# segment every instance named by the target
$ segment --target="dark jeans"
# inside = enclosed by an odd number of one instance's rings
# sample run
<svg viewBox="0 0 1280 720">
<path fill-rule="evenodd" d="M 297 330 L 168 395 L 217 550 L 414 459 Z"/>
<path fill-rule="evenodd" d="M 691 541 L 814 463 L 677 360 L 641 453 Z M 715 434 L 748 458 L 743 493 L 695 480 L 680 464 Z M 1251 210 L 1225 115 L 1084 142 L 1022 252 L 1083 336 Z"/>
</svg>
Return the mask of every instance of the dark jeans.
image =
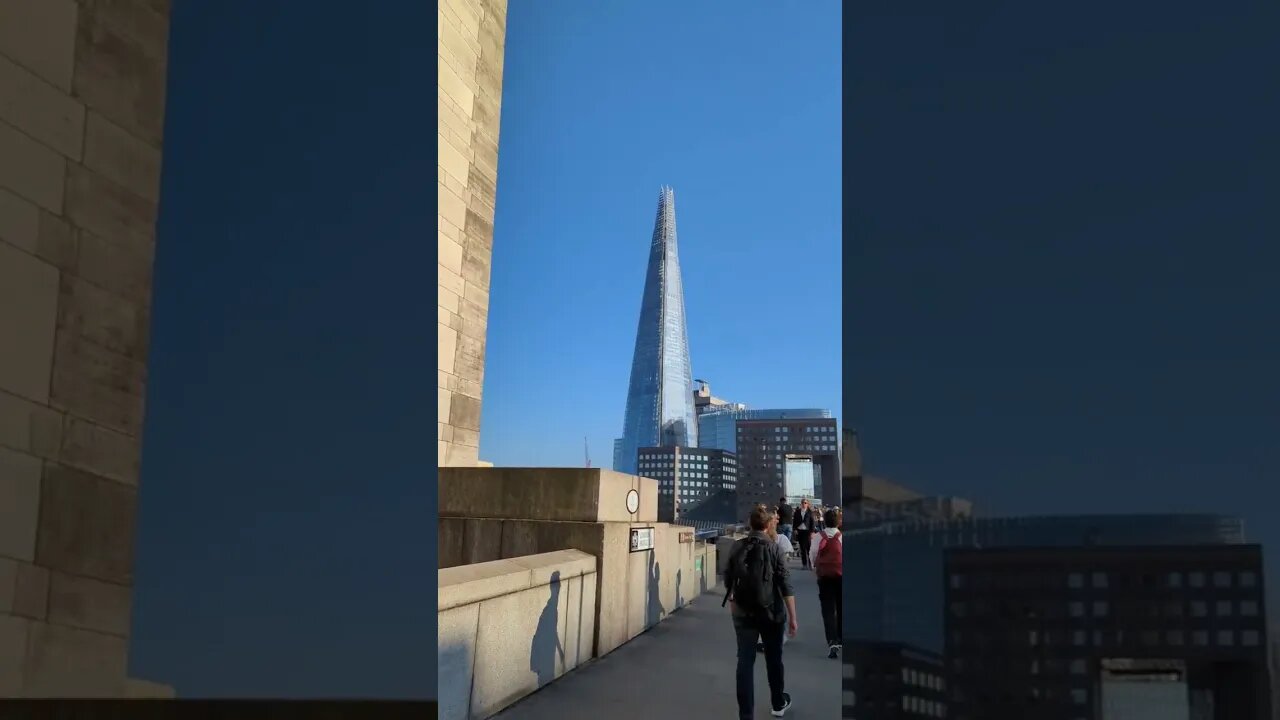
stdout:
<svg viewBox="0 0 1280 720">
<path fill-rule="evenodd" d="M 819 596 L 824 627 L 828 645 L 842 644 L 842 576 L 818 578 L 818 584 Z"/>
<path fill-rule="evenodd" d="M 757 639 L 763 642 L 771 703 L 774 709 L 781 708 L 784 698 L 784 670 L 782 660 L 782 647 L 785 622 L 773 622 L 735 616 L 733 620 L 737 638 L 737 662 L 736 683 L 739 712 L 741 720 L 754 720 L 754 668 L 757 652 Z"/>
<path fill-rule="evenodd" d="M 799 546 L 799 552 L 802 562 L 802 567 L 807 568 L 810 566 L 810 556 L 812 533 L 809 531 L 796 531 L 796 536 Z"/>
</svg>

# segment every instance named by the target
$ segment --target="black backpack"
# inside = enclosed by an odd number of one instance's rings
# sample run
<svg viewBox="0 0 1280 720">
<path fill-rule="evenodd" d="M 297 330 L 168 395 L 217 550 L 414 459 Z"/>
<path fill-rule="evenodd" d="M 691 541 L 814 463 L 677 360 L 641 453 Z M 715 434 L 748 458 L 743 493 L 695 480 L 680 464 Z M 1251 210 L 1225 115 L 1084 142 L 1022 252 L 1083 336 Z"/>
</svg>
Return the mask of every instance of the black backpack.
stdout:
<svg viewBox="0 0 1280 720">
<path fill-rule="evenodd" d="M 770 617 L 775 601 L 774 568 L 773 559 L 768 542 L 756 537 L 749 537 L 742 541 L 730 556 L 729 569 L 732 575 L 732 584 L 728 587 L 722 606 L 732 597 L 739 608 L 747 615 L 764 619 Z"/>
</svg>

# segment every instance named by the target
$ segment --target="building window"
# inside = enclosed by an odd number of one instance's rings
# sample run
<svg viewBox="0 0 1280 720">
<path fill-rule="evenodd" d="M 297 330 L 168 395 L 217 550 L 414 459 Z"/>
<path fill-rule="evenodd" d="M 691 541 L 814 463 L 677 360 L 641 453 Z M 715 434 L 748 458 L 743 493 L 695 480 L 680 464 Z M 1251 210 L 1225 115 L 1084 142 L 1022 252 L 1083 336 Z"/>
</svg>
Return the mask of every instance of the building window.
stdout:
<svg viewBox="0 0 1280 720">
<path fill-rule="evenodd" d="M 1230 646 L 1234 645 L 1234 631 L 1227 629 L 1229 630 L 1219 630 L 1217 634 L 1217 644 L 1220 646 Z"/>
<path fill-rule="evenodd" d="M 1255 647 L 1259 645 L 1260 641 L 1260 633 L 1256 630 L 1244 630 L 1241 634 L 1241 644 L 1250 647 Z"/>
<path fill-rule="evenodd" d="M 1252 571 L 1245 571 L 1240 573 L 1239 574 L 1239 583 L 1240 587 L 1249 588 L 1257 587 L 1257 574 Z"/>
<path fill-rule="evenodd" d="M 1068 587 L 1072 589 L 1079 589 L 1083 587 L 1083 575 L 1080 573 L 1071 573 L 1068 577 Z"/>
<path fill-rule="evenodd" d="M 1084 613 L 1084 603 L 1079 601 L 1074 601 L 1070 603 L 1069 609 L 1070 617 L 1075 618 L 1083 617 Z"/>
<path fill-rule="evenodd" d="M 1079 705 L 1083 705 L 1087 703 L 1088 699 L 1088 694 L 1087 690 L 1080 688 L 1073 688 L 1070 692 L 1071 698 L 1073 703 Z"/>
<path fill-rule="evenodd" d="M 1191 610 L 1191 616 L 1197 618 L 1202 618 L 1207 616 L 1207 609 L 1205 601 L 1196 601 L 1190 602 Z"/>
<path fill-rule="evenodd" d="M 1192 572 L 1189 576 L 1189 585 L 1193 588 L 1203 588 L 1205 585 L 1205 576 L 1203 572 Z"/>
<path fill-rule="evenodd" d="M 1070 672 L 1075 675 L 1084 675 L 1087 673 L 1086 660 L 1077 658 L 1072 660 L 1070 664 Z"/>
<path fill-rule="evenodd" d="M 1095 588 L 1108 588 L 1108 578 L 1106 573 L 1100 572 L 1094 572 L 1092 575 L 1092 586 Z"/>
<path fill-rule="evenodd" d="M 1231 582 L 1232 576 L 1230 572 L 1222 571 L 1218 571 L 1214 573 L 1214 586 L 1218 588 L 1226 588 L 1231 586 Z"/>
<path fill-rule="evenodd" d="M 1196 646 L 1208 646 L 1208 632 L 1205 630 L 1195 630 L 1192 634 L 1192 644 Z"/>
<path fill-rule="evenodd" d="M 1232 616 L 1233 603 L 1226 600 L 1218 600 L 1215 609 L 1215 614 L 1220 617 Z"/>
<path fill-rule="evenodd" d="M 1168 574 L 1167 581 L 1167 586 L 1171 588 L 1178 588 L 1182 587 L 1183 577 L 1181 572 L 1172 572 Z"/>
<path fill-rule="evenodd" d="M 1254 617 L 1258 615 L 1258 605 L 1256 601 L 1252 600 L 1245 600 L 1240 602 L 1240 615 L 1248 617 Z"/>
<path fill-rule="evenodd" d="M 1109 604 L 1105 601 L 1095 601 L 1093 604 L 1093 613 L 1094 617 L 1104 617 L 1108 615 L 1109 611 Z"/>
</svg>

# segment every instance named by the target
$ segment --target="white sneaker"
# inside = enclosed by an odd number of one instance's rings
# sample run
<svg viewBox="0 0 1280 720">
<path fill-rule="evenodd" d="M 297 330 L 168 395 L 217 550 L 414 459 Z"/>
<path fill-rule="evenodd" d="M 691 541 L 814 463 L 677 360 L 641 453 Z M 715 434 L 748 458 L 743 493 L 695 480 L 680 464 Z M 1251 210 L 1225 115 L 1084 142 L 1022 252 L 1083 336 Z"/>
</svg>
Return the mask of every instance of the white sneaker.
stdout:
<svg viewBox="0 0 1280 720">
<path fill-rule="evenodd" d="M 783 717 L 792 705 L 792 701 L 791 697 L 788 693 L 784 693 L 784 705 L 779 709 L 773 709 L 771 712 L 772 716 L 777 717 Z"/>
</svg>

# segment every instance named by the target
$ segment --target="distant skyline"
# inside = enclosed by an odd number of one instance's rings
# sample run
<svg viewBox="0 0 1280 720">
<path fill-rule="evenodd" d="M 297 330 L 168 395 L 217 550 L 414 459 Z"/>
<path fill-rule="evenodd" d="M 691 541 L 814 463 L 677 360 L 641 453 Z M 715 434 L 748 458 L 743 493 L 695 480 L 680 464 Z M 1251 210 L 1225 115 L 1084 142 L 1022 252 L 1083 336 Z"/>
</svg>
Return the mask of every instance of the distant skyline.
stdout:
<svg viewBox="0 0 1280 720">
<path fill-rule="evenodd" d="M 502 126 L 480 457 L 500 465 L 582 466 L 585 435 L 597 466 L 611 466 L 614 439 L 620 434 L 658 187 L 674 187 L 692 374 L 709 381 L 715 395 L 756 407 L 840 407 L 841 80 L 840 3 L 832 1 L 789 5 L 745 1 L 726 14 L 723 6 L 666 1 L 649 3 L 583 3 L 559 1 L 511 4 L 508 17 Z"/>
</svg>

